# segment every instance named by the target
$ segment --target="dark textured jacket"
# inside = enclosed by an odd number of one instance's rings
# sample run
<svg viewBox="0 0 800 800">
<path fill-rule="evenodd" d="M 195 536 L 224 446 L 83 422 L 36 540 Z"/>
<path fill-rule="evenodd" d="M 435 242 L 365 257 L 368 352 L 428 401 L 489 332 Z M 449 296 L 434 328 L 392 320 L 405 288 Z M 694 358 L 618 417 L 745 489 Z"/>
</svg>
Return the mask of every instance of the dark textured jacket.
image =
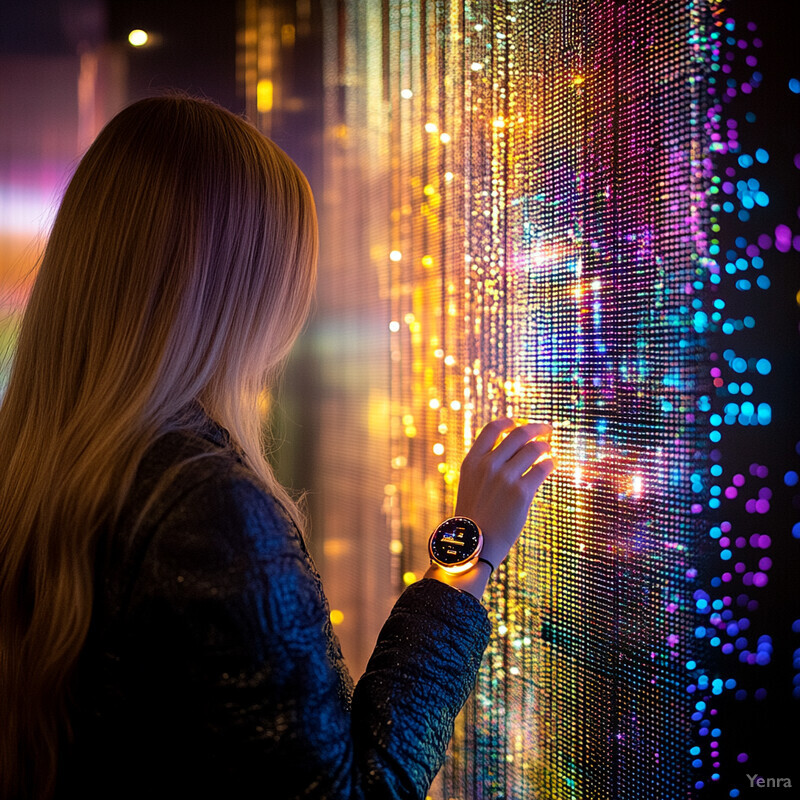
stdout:
<svg viewBox="0 0 800 800">
<path fill-rule="evenodd" d="M 403 591 L 382 629 L 364 675 L 354 687 L 329 619 L 329 607 L 318 573 L 301 536 L 277 501 L 258 487 L 254 477 L 230 447 L 226 431 L 210 425 L 207 437 L 174 432 L 159 439 L 144 459 L 122 521 L 97 554 L 97 588 L 91 630 L 74 680 L 73 744 L 65 749 L 59 771 L 58 798 L 193 797 L 337 800 L 423 798 L 442 762 L 456 717 L 471 690 L 491 632 L 487 611 L 477 599 L 433 579 L 422 579 Z M 146 508 L 155 482 L 169 469 L 175 473 L 169 493 Z M 144 509 L 144 522 L 130 534 Z"/>
</svg>

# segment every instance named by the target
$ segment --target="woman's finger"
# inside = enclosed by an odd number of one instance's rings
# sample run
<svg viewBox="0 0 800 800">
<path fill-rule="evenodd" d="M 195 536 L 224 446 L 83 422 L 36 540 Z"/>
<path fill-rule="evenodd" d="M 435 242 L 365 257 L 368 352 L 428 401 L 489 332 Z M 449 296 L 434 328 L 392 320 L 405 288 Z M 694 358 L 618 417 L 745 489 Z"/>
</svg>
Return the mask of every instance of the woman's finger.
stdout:
<svg viewBox="0 0 800 800">
<path fill-rule="evenodd" d="M 527 473 L 524 474 L 520 480 L 524 483 L 530 492 L 535 493 L 544 481 L 557 466 L 555 459 L 550 455 L 532 466 Z"/>
<path fill-rule="evenodd" d="M 514 421 L 509 418 L 502 417 L 494 420 L 485 425 L 473 444 L 470 450 L 470 454 L 477 456 L 485 455 L 493 450 L 498 439 L 504 431 L 508 430 L 515 425 Z"/>
<path fill-rule="evenodd" d="M 534 463 L 544 454 L 550 452 L 550 446 L 549 442 L 540 440 L 534 440 L 528 442 L 517 450 L 517 451 L 508 461 L 505 467 L 512 474 L 520 477 L 529 470 Z"/>
<path fill-rule="evenodd" d="M 537 437 L 548 435 L 552 432 L 552 427 L 544 423 L 531 423 L 517 427 L 503 441 L 498 444 L 493 455 L 501 461 L 507 461 L 513 457 L 518 450 Z"/>
</svg>

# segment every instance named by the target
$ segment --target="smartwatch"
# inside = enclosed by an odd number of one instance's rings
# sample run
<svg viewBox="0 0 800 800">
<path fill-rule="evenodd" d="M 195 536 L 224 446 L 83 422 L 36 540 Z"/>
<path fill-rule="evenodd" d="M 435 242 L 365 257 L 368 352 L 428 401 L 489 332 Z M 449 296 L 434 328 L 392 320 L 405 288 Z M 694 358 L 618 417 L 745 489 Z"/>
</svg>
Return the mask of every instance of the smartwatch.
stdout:
<svg viewBox="0 0 800 800">
<path fill-rule="evenodd" d="M 479 561 L 489 564 L 493 572 L 495 567 L 486 559 L 480 557 L 484 545 L 483 535 L 478 525 L 471 519 L 459 516 L 450 518 L 441 523 L 432 533 L 429 540 L 429 554 L 432 562 L 451 574 L 458 574 L 467 571 Z"/>
</svg>

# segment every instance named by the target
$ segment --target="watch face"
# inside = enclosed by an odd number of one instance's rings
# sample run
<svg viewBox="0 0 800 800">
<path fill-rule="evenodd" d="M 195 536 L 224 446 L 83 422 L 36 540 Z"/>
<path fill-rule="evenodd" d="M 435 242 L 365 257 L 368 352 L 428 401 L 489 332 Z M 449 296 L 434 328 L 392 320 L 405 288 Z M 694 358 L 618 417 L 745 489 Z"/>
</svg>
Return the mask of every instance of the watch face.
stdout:
<svg viewBox="0 0 800 800">
<path fill-rule="evenodd" d="M 472 520 L 459 517 L 455 517 L 447 520 L 438 527 L 431 537 L 430 546 L 431 556 L 438 562 L 448 565 L 455 565 L 468 560 L 476 553 L 481 537 L 480 531 Z"/>
</svg>

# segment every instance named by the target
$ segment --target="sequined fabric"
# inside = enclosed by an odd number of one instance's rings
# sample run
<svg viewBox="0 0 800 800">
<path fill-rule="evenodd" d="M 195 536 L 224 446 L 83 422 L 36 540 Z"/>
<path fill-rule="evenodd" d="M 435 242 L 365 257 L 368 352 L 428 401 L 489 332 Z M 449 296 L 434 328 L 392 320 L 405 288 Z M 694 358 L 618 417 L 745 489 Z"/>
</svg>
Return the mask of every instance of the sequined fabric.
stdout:
<svg viewBox="0 0 800 800">
<path fill-rule="evenodd" d="M 442 763 L 455 718 L 472 688 L 491 631 L 487 610 L 473 597 L 432 579 L 420 580 L 403 591 L 381 631 L 364 675 L 354 687 L 329 619 L 330 610 L 318 572 L 299 532 L 277 502 L 257 487 L 252 474 L 230 448 L 225 430 L 212 427 L 206 437 L 174 432 L 159 439 L 144 460 L 123 520 L 98 553 L 97 590 L 91 630 L 74 680 L 73 744 L 65 750 L 59 775 L 58 797 L 191 797 L 354 800 L 422 798 Z M 144 523 L 131 534 L 158 478 L 170 469 L 176 474 L 170 489 L 145 512 Z"/>
</svg>

